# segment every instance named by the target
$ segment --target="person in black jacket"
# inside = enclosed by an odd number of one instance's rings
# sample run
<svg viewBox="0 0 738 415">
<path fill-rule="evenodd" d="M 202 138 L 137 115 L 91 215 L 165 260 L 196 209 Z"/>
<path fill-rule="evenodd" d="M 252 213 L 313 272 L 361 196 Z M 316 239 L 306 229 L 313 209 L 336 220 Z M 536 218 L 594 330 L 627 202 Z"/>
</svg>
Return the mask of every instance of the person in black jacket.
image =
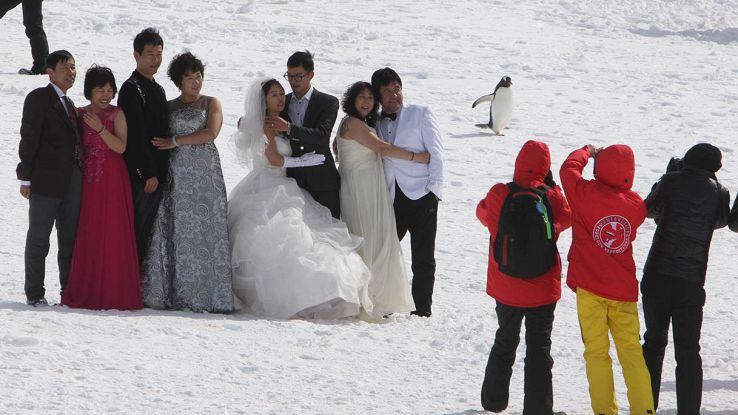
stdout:
<svg viewBox="0 0 738 415">
<path fill-rule="evenodd" d="M 287 169 L 287 176 L 294 178 L 299 186 L 309 192 L 315 201 L 328 208 L 335 219 L 340 219 L 340 205 L 339 196 L 340 180 L 330 148 L 330 136 L 337 117 L 339 103 L 337 98 L 319 91 L 312 86 L 311 82 L 314 76 L 314 66 L 313 55 L 308 51 L 297 51 L 288 58 L 286 71 L 283 77 L 289 82 L 293 92 L 287 95 L 285 107 L 279 117 L 267 116 L 264 122 L 264 128 L 284 133 L 289 140 L 293 157 L 299 157 L 312 152 L 326 156 L 322 165 Z"/>
<path fill-rule="evenodd" d="M 729 213 L 729 191 L 718 182 L 715 174 L 721 167 L 721 151 L 716 147 L 702 142 L 690 148 L 682 159 L 672 158 L 666 172 L 654 186 L 645 201 L 648 208 L 648 217 L 653 218 L 657 224 L 651 248 L 645 265 L 641 286 L 646 331 L 644 335 L 643 354 L 650 373 L 655 409 L 658 405 L 662 367 L 671 319 L 677 365 L 676 374 L 677 408 L 680 415 L 699 414 L 702 390 L 702 365 L 699 345 L 705 298 L 704 285 L 710 245 L 714 230 L 726 226 Z"/>
<path fill-rule="evenodd" d="M 124 156 L 132 183 L 132 189 L 134 208 L 134 222 L 139 262 L 143 261 L 148 246 L 151 229 L 156 216 L 161 196 L 161 188 L 165 184 L 169 165 L 169 151 L 157 150 L 152 141 L 154 137 L 169 137 L 167 100 L 164 89 L 153 79 L 162 61 L 163 41 L 156 29 L 148 28 L 138 34 L 134 40 L 134 57 L 136 61 L 136 69 L 120 88 L 117 104 L 125 112 L 128 129 L 127 147 Z"/>
<path fill-rule="evenodd" d="M 79 216 L 82 184 L 82 149 L 79 132 L 80 128 L 77 108 L 66 94 L 76 81 L 76 65 L 73 56 L 65 49 L 50 53 L 45 63 L 50 82 L 48 86 L 35 89 L 27 95 L 24 103 L 20 134 L 19 154 L 20 158 L 16 171 L 20 184 L 20 194 L 29 201 L 29 224 L 24 252 L 25 272 L 25 292 L 28 304 L 35 307 L 48 305 L 45 295 L 45 260 L 50 248 L 49 239 L 53 226 L 57 227 L 58 251 L 57 257 L 61 290 L 65 289 L 71 264 Z"/>
</svg>

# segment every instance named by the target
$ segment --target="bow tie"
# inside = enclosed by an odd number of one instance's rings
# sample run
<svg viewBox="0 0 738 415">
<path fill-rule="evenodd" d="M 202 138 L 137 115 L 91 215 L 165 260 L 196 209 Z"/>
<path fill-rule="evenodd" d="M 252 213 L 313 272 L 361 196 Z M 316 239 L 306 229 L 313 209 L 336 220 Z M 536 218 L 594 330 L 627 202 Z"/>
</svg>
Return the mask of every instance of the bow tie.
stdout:
<svg viewBox="0 0 738 415">
<path fill-rule="evenodd" d="M 396 120 L 397 116 L 397 113 L 387 113 L 383 111 L 382 110 L 380 116 L 383 120 L 383 118 L 388 118 L 392 120 L 392 121 Z"/>
</svg>

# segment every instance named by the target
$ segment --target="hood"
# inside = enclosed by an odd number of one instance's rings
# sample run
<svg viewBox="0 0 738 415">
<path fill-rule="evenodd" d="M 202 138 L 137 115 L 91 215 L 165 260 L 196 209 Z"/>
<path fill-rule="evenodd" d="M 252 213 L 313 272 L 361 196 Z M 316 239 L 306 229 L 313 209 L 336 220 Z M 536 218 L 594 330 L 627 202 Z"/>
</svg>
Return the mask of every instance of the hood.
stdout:
<svg viewBox="0 0 738 415">
<path fill-rule="evenodd" d="M 536 187 L 542 185 L 544 180 L 550 169 L 551 164 L 548 146 L 544 143 L 539 141 L 529 140 L 522 147 L 515 161 L 515 169 L 513 181 L 521 187 Z"/>
<path fill-rule="evenodd" d="M 622 144 L 616 144 L 607 147 L 599 152 L 595 160 L 594 174 L 596 179 L 605 184 L 615 188 L 628 190 L 632 187 L 635 169 L 635 162 L 633 150 L 629 146 Z"/>
<path fill-rule="evenodd" d="M 722 166 L 721 161 L 722 155 L 720 149 L 708 143 L 701 143 L 695 145 L 689 149 L 682 160 L 684 166 L 692 167 L 706 170 L 713 173 L 717 172 Z"/>
</svg>

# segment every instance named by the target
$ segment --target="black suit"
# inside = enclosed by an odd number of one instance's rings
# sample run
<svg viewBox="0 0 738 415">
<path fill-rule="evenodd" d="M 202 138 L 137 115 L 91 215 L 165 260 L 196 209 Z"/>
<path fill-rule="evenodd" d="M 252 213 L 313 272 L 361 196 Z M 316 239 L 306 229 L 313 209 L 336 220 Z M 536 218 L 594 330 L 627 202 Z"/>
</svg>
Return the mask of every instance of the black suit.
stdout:
<svg viewBox="0 0 738 415">
<path fill-rule="evenodd" d="M 308 191 L 317 202 L 329 208 L 333 217 L 340 218 L 339 190 L 340 186 L 340 180 L 330 148 L 330 136 L 337 117 L 339 104 L 337 98 L 314 89 L 308 104 L 304 119 L 303 126 L 291 125 L 288 137 L 292 151 L 292 156 L 298 157 L 310 152 L 325 155 L 325 163 L 317 166 L 294 168 L 287 168 L 287 176 L 295 179 L 300 187 Z M 291 92 L 286 97 L 285 108 L 280 115 L 285 119 L 289 120 L 289 105 L 293 95 Z"/>
<path fill-rule="evenodd" d="M 152 79 L 148 79 L 135 70 L 121 87 L 118 99 L 118 106 L 125 112 L 128 128 L 127 147 L 124 156 L 132 183 L 132 191 L 134 207 L 134 222 L 139 262 L 143 261 L 148 247 L 151 230 L 157 213 L 163 188 L 166 184 L 169 165 L 169 151 L 158 150 L 152 143 L 153 137 L 168 137 L 168 109 L 165 92 L 161 86 Z M 153 193 L 144 193 L 146 180 L 157 177 L 159 185 Z"/>
<path fill-rule="evenodd" d="M 34 300 L 45 296 L 44 281 L 45 261 L 49 248 L 49 237 L 55 222 L 57 227 L 58 245 L 58 260 L 61 288 L 65 287 L 69 271 L 79 215 L 82 176 L 80 167 L 75 157 L 75 148 L 82 149 L 78 132 L 81 128 L 76 110 L 73 104 L 71 120 L 55 89 L 49 83 L 48 87 L 36 89 L 28 94 L 24 103 L 19 150 L 20 161 L 16 170 L 18 180 L 31 181 L 31 195 L 29 203 L 29 229 L 27 234 L 25 250 L 25 290 L 28 300 Z"/>
</svg>

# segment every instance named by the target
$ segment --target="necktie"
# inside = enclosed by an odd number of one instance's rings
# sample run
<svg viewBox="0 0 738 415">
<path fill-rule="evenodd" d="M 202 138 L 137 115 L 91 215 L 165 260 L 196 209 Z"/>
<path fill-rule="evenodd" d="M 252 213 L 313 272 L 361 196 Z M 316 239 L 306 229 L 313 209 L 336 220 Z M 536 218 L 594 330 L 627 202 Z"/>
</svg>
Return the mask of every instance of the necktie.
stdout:
<svg viewBox="0 0 738 415">
<path fill-rule="evenodd" d="M 397 114 L 398 113 L 387 113 L 383 111 L 381 111 L 381 118 L 388 118 L 392 120 L 392 121 L 396 120 Z"/>
<path fill-rule="evenodd" d="M 75 160 L 79 167 L 82 167 L 82 158 L 83 150 L 81 145 L 79 132 L 78 129 L 77 119 L 74 105 L 70 99 L 66 95 L 62 97 L 62 98 L 66 111 L 74 132 L 75 138 L 75 145 L 74 154 Z"/>
</svg>

